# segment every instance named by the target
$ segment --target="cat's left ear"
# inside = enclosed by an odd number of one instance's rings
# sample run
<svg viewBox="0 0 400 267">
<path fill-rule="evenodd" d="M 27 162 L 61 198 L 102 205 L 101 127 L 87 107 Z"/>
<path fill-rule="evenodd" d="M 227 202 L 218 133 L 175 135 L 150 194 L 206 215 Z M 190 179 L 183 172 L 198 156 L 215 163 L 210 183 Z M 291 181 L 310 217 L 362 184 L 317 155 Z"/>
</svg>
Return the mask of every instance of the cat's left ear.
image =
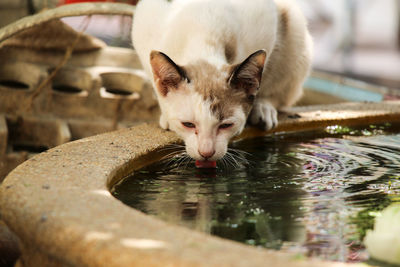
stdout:
<svg viewBox="0 0 400 267">
<path fill-rule="evenodd" d="M 260 86 L 263 71 L 267 54 L 265 50 L 259 50 L 252 54 L 245 60 L 240 64 L 234 66 L 232 72 L 228 81 L 229 85 L 234 89 L 245 90 L 246 94 L 249 99 L 253 99 L 257 93 Z"/>
<path fill-rule="evenodd" d="M 161 52 L 157 51 L 152 51 L 150 55 L 150 63 L 152 68 L 154 79 L 157 89 L 162 96 L 166 96 L 170 91 L 178 88 L 179 83 L 185 80 L 189 80 L 186 77 L 185 71 L 171 60 L 167 55 Z"/>
</svg>

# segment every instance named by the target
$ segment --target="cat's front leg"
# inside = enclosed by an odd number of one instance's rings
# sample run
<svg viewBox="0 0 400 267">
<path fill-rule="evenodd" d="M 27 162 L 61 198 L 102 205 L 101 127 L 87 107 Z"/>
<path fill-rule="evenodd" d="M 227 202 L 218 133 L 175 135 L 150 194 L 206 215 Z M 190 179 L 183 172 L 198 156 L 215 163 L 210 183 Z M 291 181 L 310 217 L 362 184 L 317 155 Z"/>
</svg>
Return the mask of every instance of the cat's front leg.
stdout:
<svg viewBox="0 0 400 267">
<path fill-rule="evenodd" d="M 255 100 L 253 107 L 248 119 L 250 123 L 251 124 L 260 128 L 264 130 L 269 130 L 277 126 L 278 122 L 278 114 L 276 109 L 271 103 L 271 102 L 266 99 L 261 98 Z"/>
<path fill-rule="evenodd" d="M 169 126 L 168 121 L 165 115 L 163 114 L 161 114 L 160 117 L 159 123 L 161 128 L 166 129 L 164 130 L 169 130 Z"/>
</svg>

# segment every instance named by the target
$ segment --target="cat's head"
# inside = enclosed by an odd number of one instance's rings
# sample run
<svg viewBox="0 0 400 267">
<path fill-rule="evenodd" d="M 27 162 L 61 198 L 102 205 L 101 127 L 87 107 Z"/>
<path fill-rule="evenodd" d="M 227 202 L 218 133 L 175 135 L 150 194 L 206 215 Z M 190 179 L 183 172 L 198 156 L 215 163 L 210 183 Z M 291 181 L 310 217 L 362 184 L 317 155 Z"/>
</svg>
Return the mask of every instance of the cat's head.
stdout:
<svg viewBox="0 0 400 267">
<path fill-rule="evenodd" d="M 218 68 L 205 61 L 200 61 L 184 66 L 178 66 L 166 55 L 157 51 L 151 51 L 150 60 L 154 77 L 154 82 L 157 91 L 162 114 L 160 121 L 161 125 L 174 131 L 184 139 L 188 155 L 197 160 L 208 160 L 215 161 L 226 155 L 229 139 L 243 131 L 248 116 L 259 88 L 264 65 L 267 53 L 263 50 L 259 50 L 251 55 L 239 65 L 228 65 Z"/>
</svg>

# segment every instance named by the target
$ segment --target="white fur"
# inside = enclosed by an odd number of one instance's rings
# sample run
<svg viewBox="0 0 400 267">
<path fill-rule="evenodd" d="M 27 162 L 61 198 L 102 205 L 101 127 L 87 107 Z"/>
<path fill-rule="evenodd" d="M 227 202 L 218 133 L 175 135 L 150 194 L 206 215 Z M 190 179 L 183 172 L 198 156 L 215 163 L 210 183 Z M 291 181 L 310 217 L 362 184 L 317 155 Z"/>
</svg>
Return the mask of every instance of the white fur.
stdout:
<svg viewBox="0 0 400 267">
<path fill-rule="evenodd" d="M 277 17 L 274 1 L 268 0 L 252 0 L 250 5 L 248 1 L 238 0 L 176 0 L 169 4 L 166 0 L 142 0 L 138 5 L 134 17 L 132 37 L 134 46 L 146 70 L 151 77 L 152 73 L 148 58 L 151 50 L 157 50 L 166 54 L 180 65 L 185 65 L 200 59 L 205 59 L 212 63 L 221 65 L 226 63 L 224 52 L 220 47 L 207 43 L 213 41 L 219 42 L 232 36 L 237 40 L 237 56 L 234 63 L 240 63 L 252 53 L 261 49 L 271 52 L 275 44 Z"/>
<path fill-rule="evenodd" d="M 134 16 L 132 37 L 134 46 L 149 77 L 153 77 L 149 57 L 151 50 L 157 50 L 166 54 L 177 64 L 183 66 L 204 59 L 218 68 L 227 65 L 224 43 L 234 42 L 236 56 L 231 64 L 239 64 L 256 50 L 264 49 L 267 53 L 267 60 L 260 89 L 249 120 L 254 124 L 262 121 L 266 130 L 277 125 L 277 108 L 291 105 L 300 97 L 302 84 L 309 71 L 312 45 L 303 16 L 292 0 L 176 0 L 169 2 L 162 0 L 141 0 L 137 6 Z M 217 130 L 220 123 L 211 113 L 209 103 L 205 102 L 194 90 L 190 92 L 173 92 L 164 97 L 156 91 L 162 114 L 160 118 L 160 126 L 177 132 L 185 141 L 188 154 L 196 159 L 203 159 L 199 153 L 214 148 L 216 152 L 212 159 L 220 159 L 226 152 L 229 139 L 242 131 L 246 122 L 246 116 L 239 106 L 232 118 L 228 118 L 226 122 L 234 122 L 234 127 L 221 131 Z M 279 30 L 279 14 L 285 11 L 289 16 L 289 29 L 286 37 Z M 196 122 L 198 127 L 196 136 L 194 129 L 185 129 L 181 123 L 185 121 Z"/>
</svg>

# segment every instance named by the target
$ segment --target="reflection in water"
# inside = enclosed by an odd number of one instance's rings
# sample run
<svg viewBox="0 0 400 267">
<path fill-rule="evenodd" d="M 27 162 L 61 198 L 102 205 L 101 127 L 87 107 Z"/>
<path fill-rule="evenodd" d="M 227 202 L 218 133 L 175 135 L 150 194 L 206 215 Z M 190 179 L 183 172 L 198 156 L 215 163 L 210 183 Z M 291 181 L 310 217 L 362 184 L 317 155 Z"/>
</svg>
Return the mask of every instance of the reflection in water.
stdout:
<svg viewBox="0 0 400 267">
<path fill-rule="evenodd" d="M 400 201 L 400 135 L 392 133 L 393 127 L 372 125 L 364 129 L 350 129 L 346 127 L 327 128 L 327 133 L 309 133 L 280 135 L 246 140 L 233 144 L 233 148 L 247 151 L 246 158 L 249 164 L 241 164 L 228 168 L 220 166 L 217 170 L 199 170 L 194 168 L 194 164 L 185 168 L 171 162 L 162 162 L 152 165 L 125 179 L 113 188 L 113 195 L 128 205 L 169 222 L 219 236 L 253 245 L 297 252 L 304 255 L 343 261 L 360 261 L 366 258 L 361 242 L 366 230 L 372 227 L 374 216 L 393 201 Z"/>
</svg>

